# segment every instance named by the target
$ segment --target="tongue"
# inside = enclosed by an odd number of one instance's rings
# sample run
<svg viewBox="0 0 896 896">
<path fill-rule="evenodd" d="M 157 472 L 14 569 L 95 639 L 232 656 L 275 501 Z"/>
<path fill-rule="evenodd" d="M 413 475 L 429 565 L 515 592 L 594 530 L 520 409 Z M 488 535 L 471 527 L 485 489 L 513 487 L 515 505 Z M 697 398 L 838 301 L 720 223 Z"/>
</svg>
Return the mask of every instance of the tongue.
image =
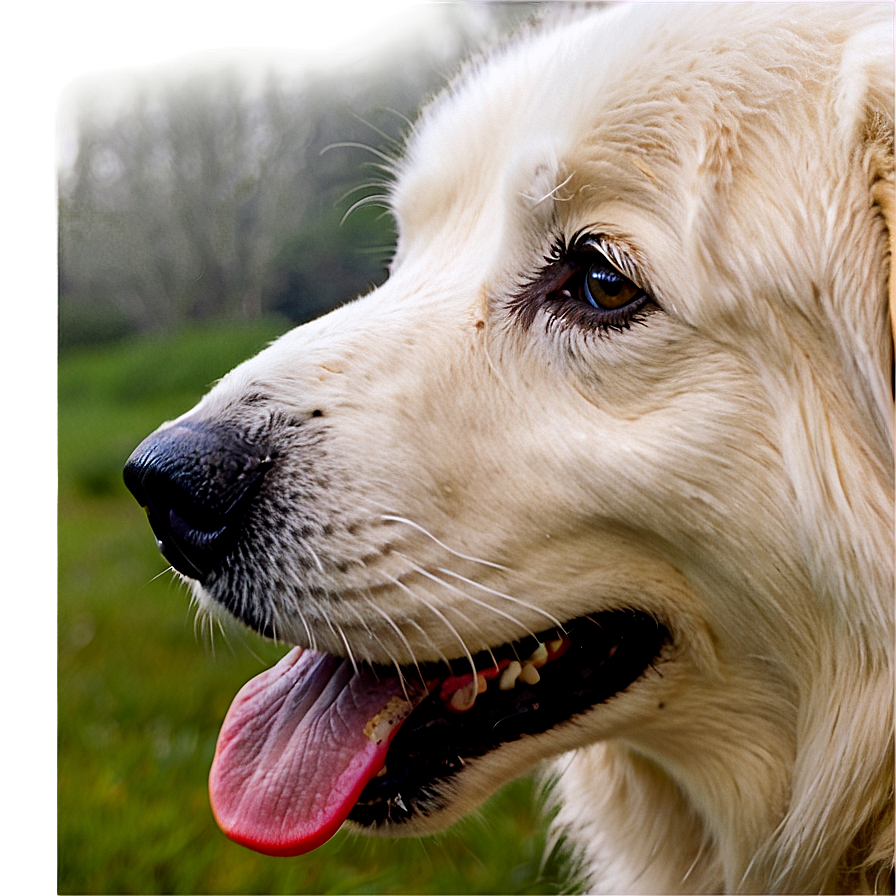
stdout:
<svg viewBox="0 0 896 896">
<path fill-rule="evenodd" d="M 383 768 L 389 743 L 413 707 L 395 675 L 378 681 L 369 670 L 355 671 L 347 660 L 296 647 L 272 668 L 247 683 L 234 699 L 220 732 L 209 781 L 211 805 L 218 824 L 229 838 L 261 853 L 281 856 L 298 855 L 320 846 L 338 830 L 369 780 Z M 413 701 L 423 695 L 418 691 L 408 692 Z"/>
</svg>

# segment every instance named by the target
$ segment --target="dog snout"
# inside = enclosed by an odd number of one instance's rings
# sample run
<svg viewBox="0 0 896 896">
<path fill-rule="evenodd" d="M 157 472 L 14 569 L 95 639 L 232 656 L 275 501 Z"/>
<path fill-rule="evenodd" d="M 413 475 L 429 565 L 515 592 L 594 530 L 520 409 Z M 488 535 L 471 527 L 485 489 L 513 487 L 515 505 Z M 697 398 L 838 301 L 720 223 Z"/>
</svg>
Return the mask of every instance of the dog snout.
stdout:
<svg viewBox="0 0 896 896">
<path fill-rule="evenodd" d="M 124 467 L 124 482 L 145 510 L 161 552 L 176 570 L 203 583 L 221 562 L 238 536 L 246 511 L 261 487 L 263 478 L 272 465 L 271 455 L 262 445 L 249 441 L 233 430 L 200 422 L 183 422 L 152 434 L 139 445 Z"/>
</svg>

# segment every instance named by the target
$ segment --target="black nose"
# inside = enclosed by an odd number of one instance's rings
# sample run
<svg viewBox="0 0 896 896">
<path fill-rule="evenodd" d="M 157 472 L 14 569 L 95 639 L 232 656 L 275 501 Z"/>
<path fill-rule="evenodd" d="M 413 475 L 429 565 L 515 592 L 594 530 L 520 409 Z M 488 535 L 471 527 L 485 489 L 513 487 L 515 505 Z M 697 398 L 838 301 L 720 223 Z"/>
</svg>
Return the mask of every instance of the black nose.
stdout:
<svg viewBox="0 0 896 896">
<path fill-rule="evenodd" d="M 222 560 L 238 535 L 245 512 L 260 488 L 264 475 L 272 464 L 270 454 L 261 446 L 222 426 L 197 422 L 183 422 L 152 434 L 138 446 L 125 465 L 124 482 L 146 511 L 161 552 L 177 571 L 201 582 Z"/>
</svg>

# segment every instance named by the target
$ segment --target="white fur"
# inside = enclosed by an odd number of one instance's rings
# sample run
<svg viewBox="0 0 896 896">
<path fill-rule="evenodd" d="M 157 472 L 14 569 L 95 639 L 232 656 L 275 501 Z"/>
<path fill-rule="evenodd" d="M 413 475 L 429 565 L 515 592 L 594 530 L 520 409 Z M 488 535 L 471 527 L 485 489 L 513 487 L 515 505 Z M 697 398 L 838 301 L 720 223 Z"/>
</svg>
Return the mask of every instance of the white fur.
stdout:
<svg viewBox="0 0 896 896">
<path fill-rule="evenodd" d="M 669 657 L 624 693 L 540 737 L 526 738 L 474 762 L 455 781 L 451 808 L 418 824 L 413 833 L 443 826 L 543 759 L 557 755 L 559 818 L 582 848 L 592 890 L 606 892 L 815 892 L 885 890 L 893 885 L 893 411 L 886 204 L 872 193 L 879 181 L 892 185 L 893 66 L 891 5 L 644 5 L 570 18 L 528 35 L 470 68 L 421 118 L 399 166 L 392 202 L 400 234 L 390 279 L 381 289 L 285 336 L 226 377 L 190 415 L 228 419 L 248 393 L 264 393 L 267 407 L 302 418 L 323 410 L 322 451 L 295 462 L 294 481 L 312 472 L 316 488 L 296 501 L 295 516 L 322 524 L 261 559 L 280 570 L 263 595 L 246 585 L 247 600 L 262 601 L 281 638 L 373 660 L 406 663 L 477 651 L 581 614 L 635 606 L 667 622 L 675 642 Z M 568 236 L 583 228 L 612 238 L 637 260 L 639 275 L 662 309 L 626 331 L 595 335 L 537 318 L 526 328 L 507 302 L 540 264 L 558 230 Z"/>
</svg>

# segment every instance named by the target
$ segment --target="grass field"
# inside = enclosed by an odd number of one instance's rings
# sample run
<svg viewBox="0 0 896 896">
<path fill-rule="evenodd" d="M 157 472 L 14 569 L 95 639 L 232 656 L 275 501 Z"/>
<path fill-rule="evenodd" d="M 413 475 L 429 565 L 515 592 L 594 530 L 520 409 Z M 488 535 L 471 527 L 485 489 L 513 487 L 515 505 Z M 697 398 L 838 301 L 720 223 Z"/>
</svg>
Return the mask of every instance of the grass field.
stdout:
<svg viewBox="0 0 896 896">
<path fill-rule="evenodd" d="M 558 893 L 564 865 L 556 854 L 543 861 L 545 846 L 533 783 L 525 778 L 497 793 L 481 812 L 438 837 L 397 841 L 362 838 L 341 832 L 317 852 L 290 860 L 264 857 L 230 843 L 216 828 L 208 805 L 206 779 L 221 721 L 237 689 L 287 650 L 235 629 L 226 640 L 197 633 L 185 591 L 165 569 L 144 516 L 121 484 L 121 467 L 134 446 L 162 421 L 186 411 L 218 376 L 265 344 L 282 326 L 272 322 L 186 332 L 176 338 L 138 341 L 63 356 L 59 366 L 58 847 L 58 891 L 67 893 Z"/>
</svg>

